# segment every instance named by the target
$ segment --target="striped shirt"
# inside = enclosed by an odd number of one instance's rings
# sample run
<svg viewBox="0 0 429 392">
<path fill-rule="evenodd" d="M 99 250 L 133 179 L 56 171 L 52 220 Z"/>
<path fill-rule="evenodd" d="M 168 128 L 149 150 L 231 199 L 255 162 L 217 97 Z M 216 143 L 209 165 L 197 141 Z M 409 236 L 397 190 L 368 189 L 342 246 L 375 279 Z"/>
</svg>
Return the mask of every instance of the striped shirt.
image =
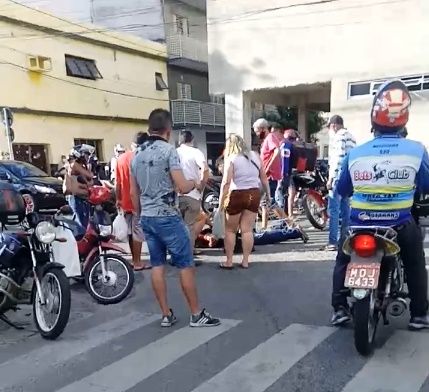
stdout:
<svg viewBox="0 0 429 392">
<path fill-rule="evenodd" d="M 350 150 L 356 146 L 356 142 L 354 136 L 348 130 L 343 128 L 339 130 L 330 138 L 329 151 L 329 179 L 332 179 L 335 183 L 339 178 L 341 169 L 345 156 L 348 154 Z"/>
</svg>

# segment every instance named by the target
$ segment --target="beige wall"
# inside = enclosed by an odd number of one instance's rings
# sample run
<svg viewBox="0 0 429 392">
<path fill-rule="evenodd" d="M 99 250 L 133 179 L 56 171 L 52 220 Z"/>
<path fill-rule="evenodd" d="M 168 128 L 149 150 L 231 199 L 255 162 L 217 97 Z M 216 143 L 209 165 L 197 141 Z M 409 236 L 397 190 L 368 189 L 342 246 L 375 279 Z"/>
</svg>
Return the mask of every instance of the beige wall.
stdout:
<svg viewBox="0 0 429 392">
<path fill-rule="evenodd" d="M 72 146 L 74 138 L 98 139 L 103 141 L 104 159 L 110 159 L 115 143 L 129 145 L 135 133 L 145 127 L 150 112 L 157 107 L 168 108 L 168 90 L 156 91 L 155 73 L 161 73 L 167 81 L 166 46 L 121 34 L 101 32 L 93 32 L 96 26 L 81 26 L 18 6 L 7 0 L 0 0 L 1 13 L 0 18 L 0 83 L 1 87 L 0 107 L 8 106 L 15 111 L 15 143 L 37 143 L 48 144 L 49 163 L 56 163 L 61 155 L 68 152 Z M 95 60 L 103 79 L 91 80 L 66 76 L 65 54 Z M 29 71 L 27 59 L 30 54 L 51 58 L 52 70 L 40 73 Z M 8 151 L 3 129 L 0 133 L 0 152 Z"/>
<path fill-rule="evenodd" d="M 425 0 L 390 1 L 374 0 L 347 0 L 311 5 L 312 0 L 301 0 L 302 6 L 291 6 L 298 2 L 291 0 L 277 0 L 269 3 L 258 0 L 219 0 L 208 2 L 208 25 L 210 84 L 211 93 L 225 93 L 235 97 L 243 91 L 293 86 L 331 81 L 331 111 L 343 114 L 349 127 L 356 131 L 358 140 L 364 140 L 369 134 L 369 115 L 371 99 L 349 100 L 347 96 L 349 82 L 353 82 L 400 76 L 429 73 L 429 52 L 425 49 L 429 38 L 429 2 Z M 420 129 L 426 129 L 429 122 L 429 112 L 428 95 L 420 94 L 414 100 L 409 130 L 411 136 L 416 136 L 427 144 L 429 134 L 421 134 Z"/>
<path fill-rule="evenodd" d="M 61 155 L 67 155 L 74 144 L 74 139 L 92 139 L 101 140 L 103 155 L 99 158 L 104 161 L 108 161 L 112 158 L 114 145 L 120 143 L 128 148 L 133 140 L 137 132 L 147 130 L 147 123 L 143 121 L 140 124 L 136 123 L 116 120 L 114 121 L 64 117 L 62 116 L 45 116 L 19 113 L 15 115 L 15 124 L 16 134 L 15 143 L 37 143 L 48 145 L 49 161 L 54 164 L 59 162 Z"/>
</svg>

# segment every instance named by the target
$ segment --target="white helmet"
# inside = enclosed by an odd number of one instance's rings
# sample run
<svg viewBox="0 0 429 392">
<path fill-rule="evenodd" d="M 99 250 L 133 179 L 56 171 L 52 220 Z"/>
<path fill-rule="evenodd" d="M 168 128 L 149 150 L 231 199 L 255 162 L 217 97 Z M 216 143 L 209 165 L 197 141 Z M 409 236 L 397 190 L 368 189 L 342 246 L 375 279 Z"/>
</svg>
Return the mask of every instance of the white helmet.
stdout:
<svg viewBox="0 0 429 392">
<path fill-rule="evenodd" d="M 114 151 L 115 155 L 119 155 L 119 154 L 124 152 L 126 151 L 123 145 L 119 144 L 116 144 L 114 147 Z"/>
</svg>

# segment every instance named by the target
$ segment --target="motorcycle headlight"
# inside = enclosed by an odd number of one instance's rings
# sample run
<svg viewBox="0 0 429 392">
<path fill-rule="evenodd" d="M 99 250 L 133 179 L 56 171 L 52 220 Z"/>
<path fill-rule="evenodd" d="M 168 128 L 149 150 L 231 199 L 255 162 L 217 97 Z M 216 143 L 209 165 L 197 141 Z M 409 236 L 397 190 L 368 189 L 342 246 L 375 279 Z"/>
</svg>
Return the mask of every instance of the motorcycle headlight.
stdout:
<svg viewBox="0 0 429 392">
<path fill-rule="evenodd" d="M 35 232 L 37 239 L 41 242 L 45 244 L 47 244 L 52 243 L 55 239 L 56 238 L 55 227 L 49 222 L 40 222 L 37 226 Z"/>
<path fill-rule="evenodd" d="M 111 235 L 112 233 L 112 226 L 110 225 L 99 225 L 99 233 L 101 237 L 107 237 Z"/>
<path fill-rule="evenodd" d="M 38 192 L 48 194 L 53 194 L 57 193 L 54 189 L 46 186 L 35 185 L 34 187 Z"/>
</svg>

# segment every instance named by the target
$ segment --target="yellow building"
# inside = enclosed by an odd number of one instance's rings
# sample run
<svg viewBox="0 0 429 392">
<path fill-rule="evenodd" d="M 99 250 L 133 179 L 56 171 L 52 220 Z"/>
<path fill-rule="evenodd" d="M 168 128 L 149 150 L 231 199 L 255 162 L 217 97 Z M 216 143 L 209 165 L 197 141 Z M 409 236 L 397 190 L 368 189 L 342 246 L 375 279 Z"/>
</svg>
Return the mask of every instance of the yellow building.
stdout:
<svg viewBox="0 0 429 392">
<path fill-rule="evenodd" d="M 10 107 L 14 114 L 13 128 L 15 135 L 13 146 L 15 158 L 32 162 L 42 168 L 48 169 L 50 164 L 59 164 L 61 155 L 66 154 L 74 144 L 85 142 L 96 146 L 100 160 L 108 161 L 112 157 L 114 145 L 118 142 L 128 147 L 136 132 L 147 129 L 147 117 L 154 108 L 168 108 L 168 90 L 164 83 L 167 73 L 166 63 L 167 55 L 164 45 L 121 34 L 116 34 L 94 26 L 79 25 L 58 17 L 4 0 L 0 0 L 0 107 Z M 0 150 L 2 158 L 8 156 L 8 146 L 5 131 L 0 131 Z"/>
</svg>

